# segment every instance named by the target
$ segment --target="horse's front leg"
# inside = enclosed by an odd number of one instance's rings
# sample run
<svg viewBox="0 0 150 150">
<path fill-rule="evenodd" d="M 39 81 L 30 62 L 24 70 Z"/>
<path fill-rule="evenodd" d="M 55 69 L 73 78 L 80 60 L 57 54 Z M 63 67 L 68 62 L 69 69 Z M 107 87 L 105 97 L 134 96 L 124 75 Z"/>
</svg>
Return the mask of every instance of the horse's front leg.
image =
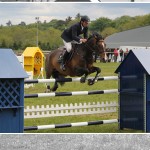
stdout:
<svg viewBox="0 0 150 150">
<path fill-rule="evenodd" d="M 88 85 L 93 85 L 99 76 L 99 75 L 101 71 L 101 69 L 97 67 L 92 66 L 89 70 L 89 72 L 90 74 L 96 72 L 96 74 L 94 78 L 95 79 L 89 79 L 88 81 Z"/>
<path fill-rule="evenodd" d="M 81 77 L 80 81 L 81 83 L 85 83 L 86 80 L 88 76 L 89 72 L 90 71 L 86 68 L 78 67 L 76 69 L 75 67 L 75 72 L 76 76 L 82 76 L 84 77 Z M 83 75 L 84 75 L 85 76 L 83 76 Z"/>
<path fill-rule="evenodd" d="M 52 92 L 56 91 L 58 87 L 58 83 L 56 82 L 55 81 L 54 85 L 51 90 Z"/>
</svg>

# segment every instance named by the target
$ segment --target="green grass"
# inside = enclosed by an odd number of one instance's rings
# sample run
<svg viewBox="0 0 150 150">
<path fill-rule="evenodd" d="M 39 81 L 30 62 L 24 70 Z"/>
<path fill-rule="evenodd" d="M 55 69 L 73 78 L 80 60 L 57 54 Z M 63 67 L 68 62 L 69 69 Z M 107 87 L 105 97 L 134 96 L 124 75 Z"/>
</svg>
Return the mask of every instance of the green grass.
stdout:
<svg viewBox="0 0 150 150">
<path fill-rule="evenodd" d="M 48 105 L 64 104 L 77 103 L 92 102 L 113 101 L 118 101 L 118 95 L 116 94 L 104 94 L 103 95 L 99 95 L 77 96 L 73 96 L 57 97 L 35 98 L 29 99 L 25 99 L 25 106 Z M 116 119 L 118 118 L 118 114 L 117 112 L 115 113 L 104 114 L 88 115 L 73 116 L 55 117 L 44 118 L 34 119 L 25 119 L 24 123 L 26 127 L 27 126 L 45 125 L 54 124 L 60 124 L 78 122 L 83 122 L 110 119 Z M 117 122 L 112 124 L 107 124 L 90 126 L 82 127 L 77 127 L 58 129 L 37 130 L 35 131 L 25 131 L 28 133 L 81 133 L 135 133 L 133 132 L 138 133 L 142 131 L 130 130 L 118 130 L 118 126 Z M 77 91 L 83 91 L 100 90 L 113 89 L 117 89 L 118 87 L 118 81 L 116 80 L 111 80 L 109 81 L 100 81 L 91 86 L 88 86 L 87 83 L 82 84 L 78 82 L 66 83 L 65 84 L 65 85 L 61 87 L 62 86 L 59 87 L 57 92 L 65 92 L 70 91 L 68 92 Z M 95 65 L 101 68 L 102 72 L 101 71 L 101 76 L 111 76 L 118 75 L 114 73 L 119 64 L 120 63 L 100 63 L 99 62 L 95 63 Z M 35 83 L 34 88 L 25 89 L 25 93 L 43 93 L 45 90 L 45 84 L 36 84 Z M 94 74 L 90 75 L 94 77 Z"/>
</svg>

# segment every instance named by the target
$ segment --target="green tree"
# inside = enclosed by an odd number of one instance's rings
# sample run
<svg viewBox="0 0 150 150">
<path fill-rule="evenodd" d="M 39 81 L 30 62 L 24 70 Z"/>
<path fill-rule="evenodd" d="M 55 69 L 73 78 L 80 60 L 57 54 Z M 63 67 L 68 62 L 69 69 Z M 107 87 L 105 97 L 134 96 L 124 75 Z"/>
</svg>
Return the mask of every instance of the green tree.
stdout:
<svg viewBox="0 0 150 150">
<path fill-rule="evenodd" d="M 8 26 L 12 26 L 12 22 L 10 20 L 5 24 Z"/>
<path fill-rule="evenodd" d="M 106 37 L 115 33 L 119 31 L 118 30 L 112 27 L 106 27 L 101 33 L 103 37 Z"/>
<path fill-rule="evenodd" d="M 18 46 L 17 42 L 14 42 L 12 48 L 14 50 L 18 50 L 19 47 Z"/>
<path fill-rule="evenodd" d="M 110 27 L 112 22 L 112 20 L 108 18 L 104 17 L 100 17 L 102 18 L 96 19 L 96 20 L 91 22 L 90 26 L 90 30 L 92 31 L 96 31 L 101 32 L 107 27 Z"/>
<path fill-rule="evenodd" d="M 116 29 L 119 29 L 117 30 L 121 31 L 125 30 L 123 26 L 125 26 L 123 25 L 133 20 L 135 19 L 129 16 L 122 16 L 117 18 L 113 21 L 113 22 Z"/>
<path fill-rule="evenodd" d="M 3 38 L 1 45 L 1 48 L 7 48 L 6 42 Z"/>
<path fill-rule="evenodd" d="M 80 13 L 78 13 L 75 17 L 75 19 L 79 20 L 81 17 Z"/>
<path fill-rule="evenodd" d="M 72 21 L 72 17 L 69 16 L 65 19 L 66 25 L 71 21 Z"/>
</svg>

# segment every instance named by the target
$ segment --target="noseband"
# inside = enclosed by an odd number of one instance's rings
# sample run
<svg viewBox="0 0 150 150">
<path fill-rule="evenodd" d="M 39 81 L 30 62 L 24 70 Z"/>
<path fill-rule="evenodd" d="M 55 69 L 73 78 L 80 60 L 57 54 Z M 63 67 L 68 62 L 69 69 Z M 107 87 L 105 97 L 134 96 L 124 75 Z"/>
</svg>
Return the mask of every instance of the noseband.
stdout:
<svg viewBox="0 0 150 150">
<path fill-rule="evenodd" d="M 97 43 L 100 42 L 104 42 L 104 40 L 98 40 Z M 104 50 L 105 51 L 100 51 L 100 54 L 106 51 Z M 98 47 L 98 44 L 96 44 L 96 47 Z M 104 46 L 103 47 L 104 49 Z"/>
</svg>

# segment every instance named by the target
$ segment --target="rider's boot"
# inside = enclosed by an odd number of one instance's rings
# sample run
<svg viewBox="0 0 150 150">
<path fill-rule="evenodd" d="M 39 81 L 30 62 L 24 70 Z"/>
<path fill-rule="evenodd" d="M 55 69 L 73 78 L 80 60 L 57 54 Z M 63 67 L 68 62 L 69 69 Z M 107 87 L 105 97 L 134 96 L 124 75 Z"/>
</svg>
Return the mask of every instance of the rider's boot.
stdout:
<svg viewBox="0 0 150 150">
<path fill-rule="evenodd" d="M 60 66 L 60 67 L 64 72 L 66 70 L 65 65 L 65 63 L 69 54 L 67 50 L 66 50 L 63 56 L 62 55 L 63 59 L 62 57 L 62 62 Z"/>
</svg>

